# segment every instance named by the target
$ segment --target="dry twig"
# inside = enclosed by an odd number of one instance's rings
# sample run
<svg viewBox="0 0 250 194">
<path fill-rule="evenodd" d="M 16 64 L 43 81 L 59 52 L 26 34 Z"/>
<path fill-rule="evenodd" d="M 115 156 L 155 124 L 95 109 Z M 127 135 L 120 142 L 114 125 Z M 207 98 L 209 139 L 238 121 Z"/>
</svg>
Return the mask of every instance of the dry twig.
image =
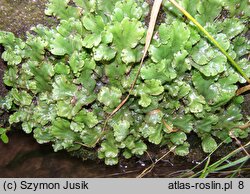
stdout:
<svg viewBox="0 0 250 194">
<path fill-rule="evenodd" d="M 167 153 L 163 154 L 163 156 L 162 156 L 149 166 L 144 170 L 143 169 L 142 173 L 141 173 L 135 178 L 141 178 L 145 176 L 146 174 L 150 173 L 158 162 L 162 160 L 176 148 L 176 146 L 174 146 L 174 147 L 170 149 Z"/>
</svg>

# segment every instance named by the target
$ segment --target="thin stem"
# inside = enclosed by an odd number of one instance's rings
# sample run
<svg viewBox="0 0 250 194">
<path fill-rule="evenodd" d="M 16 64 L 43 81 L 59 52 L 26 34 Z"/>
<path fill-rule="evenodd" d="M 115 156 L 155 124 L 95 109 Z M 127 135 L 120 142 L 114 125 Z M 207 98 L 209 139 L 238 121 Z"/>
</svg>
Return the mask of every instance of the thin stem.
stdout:
<svg viewBox="0 0 250 194">
<path fill-rule="evenodd" d="M 143 172 L 139 174 L 136 178 L 141 178 L 145 176 L 147 174 L 151 172 L 157 163 L 164 159 L 164 157 L 165 157 L 170 154 L 174 149 L 175 151 L 176 146 L 175 146 L 171 148 L 168 152 L 164 154 L 158 159 L 148 167 L 142 171 Z"/>
<path fill-rule="evenodd" d="M 236 95 L 238 96 L 250 90 L 250 85 L 245 85 L 247 86 L 242 87 L 237 90 Z"/>
<path fill-rule="evenodd" d="M 193 17 L 182 7 L 174 0 L 168 0 L 177 8 L 190 20 L 201 30 L 214 45 L 225 55 L 237 71 L 245 78 L 248 83 L 250 83 L 250 79 L 247 76 L 242 69 L 234 60 L 223 48 L 209 33 L 206 29 L 202 27 L 200 23 Z"/>
<path fill-rule="evenodd" d="M 162 0 L 155 0 L 153 7 L 151 11 L 149 26 L 147 31 L 146 40 L 145 47 L 144 45 L 143 55 L 141 59 L 139 67 L 134 80 L 133 81 L 127 96 L 125 98 L 112 112 L 107 118 L 104 123 L 103 131 L 104 131 L 108 122 L 122 107 L 127 101 L 129 98 L 132 92 L 133 91 L 137 81 L 140 74 L 141 69 L 143 65 L 144 59 L 145 59 L 150 45 L 154 30 L 157 18 L 162 2 Z"/>
</svg>

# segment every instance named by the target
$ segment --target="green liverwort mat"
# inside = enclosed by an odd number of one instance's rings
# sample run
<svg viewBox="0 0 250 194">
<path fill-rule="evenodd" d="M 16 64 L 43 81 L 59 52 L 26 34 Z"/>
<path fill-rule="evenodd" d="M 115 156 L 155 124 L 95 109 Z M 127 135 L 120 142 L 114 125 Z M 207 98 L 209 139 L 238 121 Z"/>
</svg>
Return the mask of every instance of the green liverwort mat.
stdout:
<svg viewBox="0 0 250 194">
<path fill-rule="evenodd" d="M 0 113 L 9 112 L 9 124 L 0 128 L 1 139 L 7 143 L 9 138 L 5 135 L 14 123 L 18 123 L 26 133 L 32 133 L 39 144 L 51 142 L 55 151 L 65 149 L 70 152 L 84 152 L 86 156 L 93 154 L 104 160 L 107 165 L 116 165 L 121 157 L 129 158 L 142 155 L 146 152 L 149 144 L 155 144 L 161 147 L 176 148 L 172 151 L 177 155 L 184 156 L 189 153 L 190 143 L 186 141 L 191 132 L 195 133 L 200 137 L 203 151 L 207 153 L 213 152 L 221 141 L 231 142 L 230 135 L 239 138 L 247 138 L 250 128 L 242 128 L 247 119 L 241 113 L 241 105 L 244 100 L 243 96 L 235 96 L 239 83 L 244 84 L 245 80 L 234 68 L 223 54 L 188 20 L 167 0 L 163 1 L 162 8 L 166 15 L 165 21 L 156 26 L 155 33 L 149 49 L 148 55 L 145 59 L 138 78 L 127 102 L 105 123 L 109 116 L 128 94 L 137 74 L 144 47 L 147 28 L 146 17 L 149 13 L 149 5 L 143 0 L 112 0 L 108 1 L 100 0 L 49 0 L 45 12 L 49 16 L 54 16 L 59 20 L 59 25 L 51 28 L 39 25 L 27 32 L 25 40 L 15 37 L 13 33 L 0 31 L 0 44 L 5 48 L 2 57 L 7 63 L 7 69 L 4 76 L 4 84 L 10 88 L 8 94 L 0 100 Z M 249 40 L 244 36 L 249 29 L 250 4 L 248 0 L 209 0 L 205 1 L 195 0 L 179 0 L 178 2 L 204 27 L 238 64 L 245 74 L 250 78 L 250 66 L 247 57 L 250 49 Z"/>
</svg>

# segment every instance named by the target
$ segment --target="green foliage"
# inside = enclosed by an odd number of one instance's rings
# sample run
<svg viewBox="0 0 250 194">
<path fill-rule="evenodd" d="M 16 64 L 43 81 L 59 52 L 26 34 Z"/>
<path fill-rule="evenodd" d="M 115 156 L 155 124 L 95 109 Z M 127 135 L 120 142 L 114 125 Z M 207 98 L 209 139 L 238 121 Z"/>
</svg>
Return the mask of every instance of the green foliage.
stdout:
<svg viewBox="0 0 250 194">
<path fill-rule="evenodd" d="M 189 151 L 189 147 L 190 147 L 189 143 L 186 142 L 181 145 L 177 146 L 175 150 L 175 154 L 179 155 L 180 156 L 184 156 L 188 155 Z"/>
<path fill-rule="evenodd" d="M 209 136 L 205 136 L 202 141 L 202 147 L 205 153 L 210 153 L 214 151 L 217 147 L 217 145 L 216 141 L 212 137 L 208 135 Z"/>
<path fill-rule="evenodd" d="M 144 0 L 114 0 L 110 1 L 98 0 L 83 1 L 79 0 L 49 0 L 45 13 L 58 18 L 58 26 L 49 28 L 39 25 L 31 29 L 33 33 L 28 33 L 25 41 L 15 37 L 12 33 L 0 31 L 0 44 L 5 48 L 2 57 L 6 62 L 8 66 L 3 79 L 4 83 L 11 88 L 5 97 L 0 99 L 1 112 L 10 111 L 9 124 L 20 123 L 25 133 L 33 133 L 38 143 L 52 143 L 55 151 L 65 149 L 70 152 L 80 152 L 84 149 L 85 155 L 90 155 L 94 153 L 108 165 L 113 165 L 118 163 L 120 157 L 129 158 L 145 154 L 149 143 L 176 149 L 172 152 L 183 157 L 189 153 L 188 135 L 192 131 L 201 138 L 204 152 L 209 153 L 216 149 L 218 140 L 231 142 L 230 133 L 239 138 L 247 138 L 250 128 L 243 130 L 237 127 L 245 123 L 241 112 L 242 97 L 236 97 L 237 84 L 246 82 L 228 62 L 226 57 L 216 48 L 190 23 L 184 19 L 178 11 L 167 1 L 163 4 L 167 15 L 166 20 L 157 26 L 154 38 L 150 45 L 149 52 L 128 101 L 110 120 L 106 120 L 113 111 L 126 97 L 136 76 L 144 45 L 147 28 L 144 19 L 149 9 Z M 247 22 L 249 5 L 247 0 L 227 0 L 215 1 L 180 0 L 180 2 L 215 38 L 222 46 L 239 64 L 250 78 L 250 68 L 249 61 L 243 57 L 249 54 L 249 41 L 243 36 L 247 29 Z M 6 129 L 0 128 L 1 141 L 7 143 Z M 221 18 L 220 12 L 225 8 L 228 12 L 228 19 Z M 243 11 L 246 14 L 239 19 L 238 14 Z M 241 4 L 234 10 L 236 3 Z"/>
<path fill-rule="evenodd" d="M 110 88 L 110 89 L 106 87 L 102 87 L 101 91 L 98 94 L 98 100 L 106 106 L 111 108 L 115 108 L 120 103 L 120 99 L 122 95 L 121 91 L 120 90 L 120 89 L 113 87 Z"/>
<path fill-rule="evenodd" d="M 7 135 L 6 136 L 7 129 L 3 128 L 0 127 L 0 139 L 1 139 L 4 144 L 5 142 L 5 144 L 9 142 L 9 139 Z"/>
</svg>

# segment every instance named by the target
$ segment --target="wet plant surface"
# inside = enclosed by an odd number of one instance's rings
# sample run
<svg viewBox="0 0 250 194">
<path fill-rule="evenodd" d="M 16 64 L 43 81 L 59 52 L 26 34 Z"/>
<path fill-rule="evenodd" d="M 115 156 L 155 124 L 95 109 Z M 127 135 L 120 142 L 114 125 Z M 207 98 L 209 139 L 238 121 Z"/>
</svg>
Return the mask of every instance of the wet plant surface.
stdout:
<svg viewBox="0 0 250 194">
<path fill-rule="evenodd" d="M 137 158 L 132 158 L 129 162 L 121 160 L 118 165 L 111 167 L 105 165 L 101 162 L 97 161 L 84 161 L 70 156 L 64 151 L 54 153 L 50 145 L 40 145 L 36 143 L 32 136 L 27 135 L 20 131 L 14 131 L 9 134 L 10 143 L 6 145 L 0 142 L 0 177 L 135 177 L 143 171 L 145 167 L 151 164 L 151 159 L 155 160 L 164 154 L 167 150 L 160 150 L 152 145 L 148 152 L 152 158 L 150 159 L 146 153 L 141 159 Z M 4 0 L 0 0 L 0 29 L 13 32 L 19 36 L 23 36 L 25 31 L 31 28 L 30 27 L 40 23 L 47 24 L 51 24 L 51 20 L 47 20 L 43 14 L 45 1 L 31 1 L 27 2 L 15 0 L 10 1 Z M 188 141 L 197 141 L 197 144 L 193 144 L 190 150 L 190 154 L 186 157 L 181 158 L 170 155 L 156 166 L 151 173 L 147 174 L 146 177 L 176 177 L 181 172 L 192 168 L 195 164 L 199 162 L 206 156 L 201 150 L 200 143 L 198 139 L 195 135 L 191 136 Z M 4 95 L 7 91 L 2 82 L 3 73 L 6 67 L 3 61 L 0 61 L 0 94 Z M 244 113 L 249 115 L 250 94 L 247 94 L 244 108 Z M 217 156 L 225 154 L 223 147 L 220 151 L 217 152 Z M 2 123 L 6 120 L 8 115 L 4 115 L 0 120 Z M 233 151 L 237 145 L 231 145 Z M 228 144 L 224 146 L 228 149 Z M 250 176 L 245 174 L 242 176 Z"/>
<path fill-rule="evenodd" d="M 136 177 L 150 162 L 147 157 L 146 162 L 138 159 L 134 159 L 129 163 L 123 162 L 125 163 L 113 167 L 107 166 L 101 162 L 85 161 L 84 162 L 80 159 L 69 156 L 67 152 L 55 153 L 50 145 L 40 145 L 34 140 L 32 136 L 24 134 L 24 132 L 15 130 L 10 135 L 10 140 L 9 144 L 4 144 L 0 141 L 0 177 Z M 26 31 L 38 24 L 52 24 L 51 20 L 44 17 L 44 8 L 46 0 L 35 0 L 25 1 L 14 0 L 10 1 L 4 0 L 0 0 L 0 29 L 3 30 L 10 31 L 21 37 L 24 37 Z M 187 170 L 186 161 L 182 159 L 174 161 L 172 159 L 168 159 L 162 163 L 162 170 L 156 169 L 157 170 L 148 176 L 162 176 L 164 177 L 179 170 Z M 2 81 L 5 68 L 6 70 L 6 65 L 2 59 L 0 59 L 0 93 L 3 97 L 8 91 Z M 7 120 L 8 116 L 6 113 L 5 117 L 1 116 L 1 121 L 2 123 Z M 2 46 L 0 52 L 4 52 Z M 191 167 L 192 163 L 190 162 L 189 166 Z"/>
</svg>

